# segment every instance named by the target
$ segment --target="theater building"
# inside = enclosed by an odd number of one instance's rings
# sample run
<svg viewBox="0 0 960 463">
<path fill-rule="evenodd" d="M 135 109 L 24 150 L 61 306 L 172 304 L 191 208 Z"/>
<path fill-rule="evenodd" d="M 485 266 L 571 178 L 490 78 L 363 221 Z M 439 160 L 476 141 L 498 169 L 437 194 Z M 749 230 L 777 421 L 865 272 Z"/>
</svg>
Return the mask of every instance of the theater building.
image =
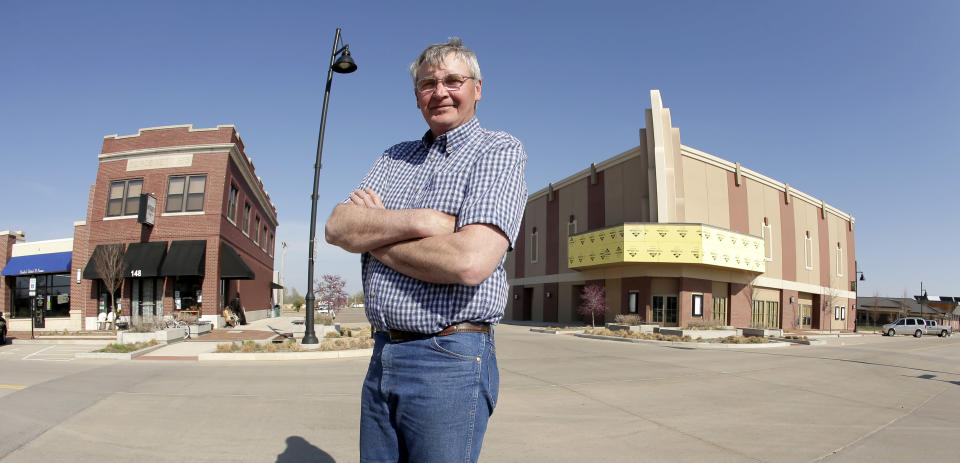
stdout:
<svg viewBox="0 0 960 463">
<path fill-rule="evenodd" d="M 505 264 L 512 290 L 504 319 L 563 323 L 585 320 L 577 311 L 585 285 L 600 284 L 606 289 L 606 321 L 613 321 L 614 315 L 635 313 L 646 323 L 684 327 L 697 322 L 744 327 L 795 329 L 853 329 L 855 317 L 855 274 L 854 217 L 821 200 L 731 161 L 681 144 L 679 130 L 671 125 L 670 109 L 663 107 L 659 91 L 654 90 L 638 146 L 551 184 L 529 196 L 520 235 Z"/>
<path fill-rule="evenodd" d="M 89 189 L 86 220 L 75 223 L 68 263 L 39 268 L 26 261 L 30 251 L 21 234 L 1 236 L 7 243 L 8 262 L 3 262 L 4 290 L 15 302 L 5 311 L 11 319 L 11 330 L 30 330 L 29 313 L 20 308 L 20 287 L 30 282 L 18 272 L 41 269 L 54 301 L 68 301 L 68 308 L 56 306 L 39 328 L 79 330 L 95 328 L 98 314 L 114 311 L 124 320 L 147 320 L 182 310 L 223 327 L 222 308 L 239 295 L 249 320 L 266 317 L 270 308 L 277 212 L 244 149 L 243 143 L 233 126 L 223 125 L 208 129 L 195 129 L 190 125 L 144 128 L 134 135 L 106 135 L 99 155 L 96 181 Z M 115 280 L 115 302 L 111 308 L 107 280 Z M 53 253 L 55 246 L 48 244 L 45 249 Z M 12 267 L 13 259 L 20 259 L 22 263 Z"/>
</svg>

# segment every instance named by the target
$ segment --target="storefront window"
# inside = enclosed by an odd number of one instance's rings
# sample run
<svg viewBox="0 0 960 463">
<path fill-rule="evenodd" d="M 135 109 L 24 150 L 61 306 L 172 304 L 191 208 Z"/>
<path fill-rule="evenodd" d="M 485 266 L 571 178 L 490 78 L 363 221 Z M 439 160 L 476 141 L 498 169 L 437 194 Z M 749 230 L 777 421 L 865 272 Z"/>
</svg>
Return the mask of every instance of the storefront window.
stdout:
<svg viewBox="0 0 960 463">
<path fill-rule="evenodd" d="M 30 318 L 33 305 L 36 304 L 38 309 L 42 310 L 44 318 L 57 317 L 69 317 L 70 303 L 70 273 L 61 274 L 46 274 L 27 276 L 15 276 L 14 305 L 11 318 Z M 35 296 L 30 295 L 30 279 L 35 280 Z"/>
<path fill-rule="evenodd" d="M 174 285 L 174 305 L 176 310 L 182 310 L 199 311 L 202 303 L 202 277 L 198 276 L 177 276 Z"/>
</svg>

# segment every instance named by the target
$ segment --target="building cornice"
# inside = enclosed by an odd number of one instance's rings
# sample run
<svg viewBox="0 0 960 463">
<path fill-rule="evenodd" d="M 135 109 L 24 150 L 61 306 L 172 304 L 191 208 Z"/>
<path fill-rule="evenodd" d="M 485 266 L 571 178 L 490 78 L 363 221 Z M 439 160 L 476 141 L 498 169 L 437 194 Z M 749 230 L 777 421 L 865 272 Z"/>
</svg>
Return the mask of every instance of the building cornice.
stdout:
<svg viewBox="0 0 960 463">
<path fill-rule="evenodd" d="M 251 189 L 274 228 L 278 226 L 277 218 L 274 206 L 269 199 L 260 179 L 254 175 L 250 168 L 252 161 L 242 152 L 236 143 L 216 143 L 218 144 L 185 145 L 140 149 L 108 153 L 103 153 L 98 155 L 99 162 L 105 162 L 140 158 L 150 156 L 176 154 L 205 154 L 221 152 L 228 152 L 230 156 L 238 167 L 245 181 L 252 187 Z M 151 128 L 140 131 L 181 127 L 190 127 L 192 131 L 215 130 L 217 129 L 192 129 L 192 125 L 172 126 Z M 119 138 L 138 136 L 134 135 L 121 136 L 111 135 L 104 138 L 112 137 Z M 233 126 L 217 126 L 219 127 L 232 127 Z"/>
</svg>

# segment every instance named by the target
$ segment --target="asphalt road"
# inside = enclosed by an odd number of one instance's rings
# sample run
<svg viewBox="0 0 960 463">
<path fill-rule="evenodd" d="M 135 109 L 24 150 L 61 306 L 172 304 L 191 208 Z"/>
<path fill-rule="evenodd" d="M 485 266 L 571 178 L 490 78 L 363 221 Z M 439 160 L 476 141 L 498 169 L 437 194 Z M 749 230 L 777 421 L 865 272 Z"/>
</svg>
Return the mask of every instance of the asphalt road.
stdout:
<svg viewBox="0 0 960 463">
<path fill-rule="evenodd" d="M 481 459 L 487 461 L 853 462 L 916 460 L 958 461 L 960 450 L 952 441 L 960 429 L 960 338 L 870 336 L 823 345 L 747 350 L 691 350 L 530 333 L 525 326 L 502 326 L 496 332 L 501 371 L 500 402 L 490 424 Z M 140 461 L 357 462 L 359 388 L 367 363 L 365 359 L 274 362 L 235 362 L 62 360 L 50 346 L 10 345 L 0 347 L 0 462 L 73 461 L 120 462 Z"/>
</svg>

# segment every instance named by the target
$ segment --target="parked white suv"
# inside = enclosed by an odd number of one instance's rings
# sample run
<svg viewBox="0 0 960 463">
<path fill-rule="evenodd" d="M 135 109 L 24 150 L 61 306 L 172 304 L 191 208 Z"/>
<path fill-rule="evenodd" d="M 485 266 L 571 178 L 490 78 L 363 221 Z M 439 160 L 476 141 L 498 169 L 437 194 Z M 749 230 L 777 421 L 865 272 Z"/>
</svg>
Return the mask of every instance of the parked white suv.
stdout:
<svg viewBox="0 0 960 463">
<path fill-rule="evenodd" d="M 921 337 L 926 331 L 926 322 L 924 319 L 916 317 L 908 317 L 898 319 L 892 323 L 884 325 L 882 328 L 884 333 L 888 336 L 894 336 L 899 334 L 904 335 L 912 335 L 916 337 Z"/>
</svg>

